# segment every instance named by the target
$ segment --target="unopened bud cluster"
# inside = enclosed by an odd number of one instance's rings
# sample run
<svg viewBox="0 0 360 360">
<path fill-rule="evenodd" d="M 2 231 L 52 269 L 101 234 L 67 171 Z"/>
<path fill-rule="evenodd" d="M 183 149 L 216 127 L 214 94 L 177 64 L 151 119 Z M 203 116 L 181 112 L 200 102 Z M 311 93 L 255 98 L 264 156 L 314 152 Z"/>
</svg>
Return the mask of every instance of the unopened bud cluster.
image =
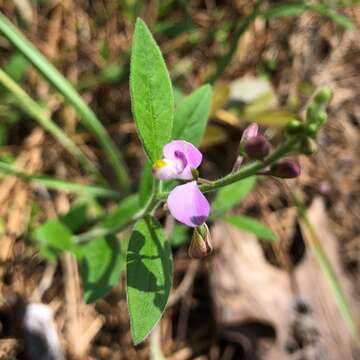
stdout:
<svg viewBox="0 0 360 360">
<path fill-rule="evenodd" d="M 300 152 L 307 155 L 313 154 L 317 150 L 317 146 L 314 140 L 319 129 L 322 126 L 326 123 L 327 119 L 327 114 L 325 110 L 332 96 L 331 90 L 327 87 L 322 87 L 313 98 L 309 104 L 306 111 L 306 117 L 305 122 L 301 122 L 297 120 L 290 121 L 287 127 L 287 134 L 290 136 L 298 136 L 302 137 L 302 141 L 299 148 Z"/>
<path fill-rule="evenodd" d="M 251 123 L 244 131 L 241 139 L 240 146 L 240 151 L 243 156 L 247 156 L 251 159 L 259 160 L 261 161 L 266 159 L 269 154 L 271 149 L 271 145 L 267 138 L 262 134 L 260 134 L 258 128 L 257 124 Z M 273 166 L 267 171 L 262 174 L 269 175 L 281 178 L 294 178 L 300 175 L 300 171 L 301 172 L 299 163 L 295 160 L 291 159 L 286 159 L 280 161 Z M 299 127 L 299 125 L 295 123 L 294 127 Z"/>
</svg>

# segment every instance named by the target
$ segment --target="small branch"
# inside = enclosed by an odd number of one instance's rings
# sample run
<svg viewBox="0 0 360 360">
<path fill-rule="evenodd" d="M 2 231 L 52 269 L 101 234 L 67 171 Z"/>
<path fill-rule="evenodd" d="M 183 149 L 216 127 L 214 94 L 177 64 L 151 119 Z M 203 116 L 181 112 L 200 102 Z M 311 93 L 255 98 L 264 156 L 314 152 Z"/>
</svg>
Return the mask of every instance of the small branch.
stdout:
<svg viewBox="0 0 360 360">
<path fill-rule="evenodd" d="M 200 189 L 203 193 L 210 192 L 257 174 L 280 159 L 281 158 L 291 152 L 301 139 L 300 137 L 293 137 L 282 145 L 280 146 L 262 162 L 257 161 L 243 167 L 239 170 L 215 181 L 211 181 L 207 183 L 200 185 Z M 170 191 L 164 192 L 160 192 L 160 184 L 157 180 L 155 183 L 153 192 L 146 206 L 133 216 L 127 223 L 111 228 L 96 228 L 74 237 L 75 242 L 86 242 L 101 236 L 104 236 L 117 233 L 123 230 L 145 216 L 151 213 L 162 202 L 168 197 Z"/>
</svg>

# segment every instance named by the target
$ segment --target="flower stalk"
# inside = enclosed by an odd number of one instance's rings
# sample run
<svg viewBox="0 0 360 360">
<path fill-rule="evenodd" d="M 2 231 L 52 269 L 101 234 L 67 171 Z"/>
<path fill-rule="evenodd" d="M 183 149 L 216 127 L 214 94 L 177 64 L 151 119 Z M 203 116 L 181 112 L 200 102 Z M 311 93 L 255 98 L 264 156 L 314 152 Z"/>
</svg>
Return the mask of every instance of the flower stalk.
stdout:
<svg viewBox="0 0 360 360">
<path fill-rule="evenodd" d="M 209 181 L 199 186 L 199 189 L 204 193 L 210 192 L 257 174 L 283 157 L 296 149 L 301 139 L 300 137 L 293 137 L 280 146 L 262 162 L 258 161 L 252 162 L 251 164 L 244 166 L 237 171 L 215 181 Z M 99 237 L 118 233 L 132 225 L 138 220 L 148 215 L 160 205 L 169 195 L 170 191 L 162 192 L 159 191 L 160 185 L 159 181 L 155 180 L 153 191 L 146 205 L 130 219 L 127 223 L 110 228 L 96 228 L 82 234 L 74 236 L 74 241 L 77 243 L 87 242 Z"/>
</svg>

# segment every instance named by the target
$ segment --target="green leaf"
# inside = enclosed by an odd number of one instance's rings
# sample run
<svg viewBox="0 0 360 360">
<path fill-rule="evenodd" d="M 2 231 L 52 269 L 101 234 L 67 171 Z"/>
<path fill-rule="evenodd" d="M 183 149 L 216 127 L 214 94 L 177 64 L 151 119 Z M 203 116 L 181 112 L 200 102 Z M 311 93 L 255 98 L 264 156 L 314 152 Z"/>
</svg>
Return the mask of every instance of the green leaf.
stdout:
<svg viewBox="0 0 360 360">
<path fill-rule="evenodd" d="M 130 85 L 132 104 L 132 108 L 139 134 L 145 150 L 151 162 L 161 158 L 163 146 L 168 143 L 171 137 L 173 122 L 174 103 L 172 86 L 166 66 L 160 50 L 145 23 L 141 19 L 137 19 L 132 48 L 130 72 Z"/>
<path fill-rule="evenodd" d="M 307 5 L 304 3 L 301 2 L 297 3 L 290 3 L 278 5 L 273 6 L 267 10 L 261 12 L 261 14 L 264 18 L 269 19 L 282 17 L 298 15 L 307 10 Z"/>
<path fill-rule="evenodd" d="M 21 54 L 17 53 L 13 54 L 7 63 L 4 68 L 4 70 L 15 82 L 20 83 L 21 83 L 25 75 L 25 73 L 29 65 L 29 63 Z"/>
<path fill-rule="evenodd" d="M 39 242 L 40 248 L 40 254 L 51 261 L 55 261 L 59 252 L 63 251 L 73 251 L 75 246 L 72 240 L 72 233 L 70 229 L 60 221 L 58 219 L 54 219 L 46 222 L 35 230 L 34 238 Z"/>
<path fill-rule="evenodd" d="M 139 199 L 138 194 L 133 194 L 122 200 L 118 206 L 110 213 L 109 213 L 101 223 L 100 227 L 109 228 L 117 227 L 122 225 L 126 223 L 139 209 Z"/>
<path fill-rule="evenodd" d="M 227 216 L 222 219 L 242 230 L 255 234 L 259 238 L 263 240 L 273 241 L 277 241 L 277 237 L 272 230 L 263 224 L 254 219 L 250 217 L 237 215 Z"/>
<path fill-rule="evenodd" d="M 141 207 L 145 205 L 149 198 L 151 194 L 153 187 L 154 179 L 152 173 L 152 166 L 150 162 L 146 161 L 141 175 L 139 187 L 139 204 Z"/>
<path fill-rule="evenodd" d="M 84 299 L 86 303 L 91 303 L 95 301 L 99 298 L 107 294 L 112 288 L 118 284 L 121 273 L 124 269 L 125 265 L 125 252 L 121 249 L 120 242 L 116 237 L 112 235 L 113 236 L 101 237 L 93 240 L 85 244 L 80 245 L 79 248 L 80 255 L 78 255 L 80 266 L 80 270 L 84 292 Z"/>
<path fill-rule="evenodd" d="M 136 213 L 139 209 L 139 201 L 138 194 L 133 194 L 126 198 L 96 226 L 90 230 L 82 234 L 75 236 L 75 243 L 82 243 L 87 242 L 95 238 L 102 237 L 115 233 L 119 232 L 124 229 L 127 225 L 131 225 L 128 222 Z"/>
<path fill-rule="evenodd" d="M 72 232 L 76 232 L 77 231 L 85 224 L 86 224 L 88 217 L 88 207 L 89 205 L 85 202 L 80 202 L 73 205 L 72 205 L 68 212 L 59 216 L 59 221 L 69 228 Z"/>
<path fill-rule="evenodd" d="M 229 209 L 241 201 L 249 192 L 253 187 L 255 185 L 256 177 L 252 176 L 240 181 L 224 187 L 219 190 L 212 205 L 212 216 L 216 215 Z"/>
<path fill-rule="evenodd" d="M 324 4 L 309 4 L 308 6 L 310 10 L 311 10 L 329 18 L 329 19 L 348 30 L 354 30 L 354 24 L 345 16 L 339 13 L 335 10 Z"/>
<path fill-rule="evenodd" d="M 129 241 L 127 257 L 127 295 L 131 324 L 131 331 L 134 344 L 139 344 L 150 332 L 160 319 L 165 308 L 172 284 L 172 257 L 169 243 L 166 239 L 160 224 L 157 220 L 151 217 L 146 217 L 136 223 Z"/>
<path fill-rule="evenodd" d="M 349 30 L 354 30 L 354 24 L 345 16 L 339 13 L 334 9 L 330 7 L 325 4 L 309 4 L 305 2 L 299 2 L 297 3 L 290 3 L 278 5 L 272 7 L 267 10 L 261 12 L 261 15 L 266 19 L 278 18 L 282 17 L 299 15 L 303 12 L 309 10 L 317 13 L 328 18 L 338 24 Z"/>
<path fill-rule="evenodd" d="M 190 142 L 196 146 L 199 146 L 203 136 L 208 119 L 211 107 L 212 89 L 210 85 L 204 85 L 182 100 L 177 107 L 175 113 L 173 130 L 172 135 L 172 139 L 182 139 Z"/>
</svg>

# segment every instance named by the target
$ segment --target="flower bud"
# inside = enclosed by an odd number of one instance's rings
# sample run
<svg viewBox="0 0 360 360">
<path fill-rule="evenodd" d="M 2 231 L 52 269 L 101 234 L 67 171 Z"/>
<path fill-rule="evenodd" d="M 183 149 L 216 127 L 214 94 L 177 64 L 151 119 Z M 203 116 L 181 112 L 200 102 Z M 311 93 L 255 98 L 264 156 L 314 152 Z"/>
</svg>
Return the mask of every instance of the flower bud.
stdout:
<svg viewBox="0 0 360 360">
<path fill-rule="evenodd" d="M 313 139 L 309 138 L 307 138 L 302 142 L 301 147 L 301 152 L 306 155 L 310 155 L 314 154 L 317 150 L 318 148 L 316 143 Z"/>
<path fill-rule="evenodd" d="M 303 128 L 303 124 L 300 121 L 296 120 L 291 120 L 287 125 L 286 130 L 289 135 L 295 135 L 299 133 Z"/>
<path fill-rule="evenodd" d="M 280 161 L 271 167 L 270 171 L 270 175 L 281 178 L 295 178 L 299 176 L 301 172 L 301 169 L 299 164 L 296 160 L 290 159 L 285 159 Z"/>
<path fill-rule="evenodd" d="M 252 123 L 246 127 L 242 135 L 240 143 L 241 145 L 244 144 L 250 139 L 257 136 L 258 134 L 258 126 L 256 123 Z"/>
<path fill-rule="evenodd" d="M 326 112 L 324 111 L 320 111 L 318 113 L 317 112 L 316 121 L 319 127 L 323 125 L 327 122 L 328 116 Z"/>
<path fill-rule="evenodd" d="M 191 243 L 188 250 L 188 254 L 191 258 L 195 258 L 197 259 L 202 258 L 207 256 L 211 253 L 213 249 L 211 243 L 211 237 L 209 229 L 205 222 L 199 226 L 194 229 L 192 238 Z"/>
<path fill-rule="evenodd" d="M 309 137 L 314 138 L 315 138 L 317 133 L 318 127 L 319 126 L 315 123 L 312 123 L 308 125 L 306 129 L 306 133 Z"/>
<path fill-rule="evenodd" d="M 325 86 L 321 88 L 315 96 L 314 99 L 315 102 L 319 104 L 326 104 L 330 101 L 332 96 L 332 92 L 330 88 L 326 86 Z"/>
<path fill-rule="evenodd" d="M 244 148 L 246 154 L 252 158 L 260 160 L 264 159 L 269 153 L 270 151 L 270 144 L 266 137 L 260 134 L 256 136 L 251 138 L 245 143 Z"/>
</svg>

